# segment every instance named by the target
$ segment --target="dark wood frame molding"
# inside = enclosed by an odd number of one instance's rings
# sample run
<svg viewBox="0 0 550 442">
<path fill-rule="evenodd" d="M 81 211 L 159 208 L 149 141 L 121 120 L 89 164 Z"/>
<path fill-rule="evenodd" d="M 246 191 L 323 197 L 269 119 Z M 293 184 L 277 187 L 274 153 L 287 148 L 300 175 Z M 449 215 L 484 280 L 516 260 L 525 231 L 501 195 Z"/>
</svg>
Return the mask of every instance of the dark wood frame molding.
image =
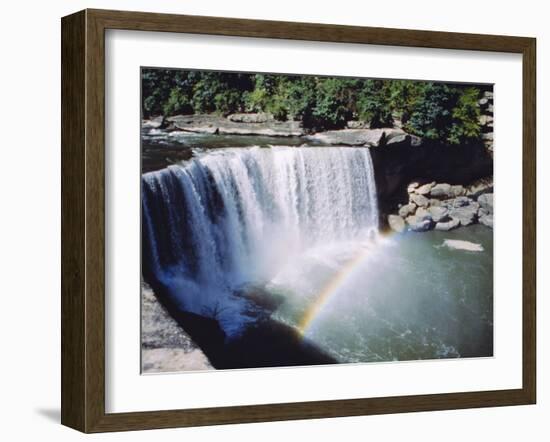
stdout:
<svg viewBox="0 0 550 442">
<path fill-rule="evenodd" d="M 534 404 L 536 400 L 536 105 L 536 40 L 532 38 L 286 22 L 99 10 L 86 10 L 62 18 L 62 312 L 62 423 L 84 432 L 96 432 L 332 417 L 527 404 Z M 105 412 L 105 305 L 104 301 L 105 199 L 105 83 L 105 29 L 136 30 L 367 44 L 518 53 L 523 56 L 523 385 L 520 389 L 293 403 L 109 414 Z"/>
</svg>

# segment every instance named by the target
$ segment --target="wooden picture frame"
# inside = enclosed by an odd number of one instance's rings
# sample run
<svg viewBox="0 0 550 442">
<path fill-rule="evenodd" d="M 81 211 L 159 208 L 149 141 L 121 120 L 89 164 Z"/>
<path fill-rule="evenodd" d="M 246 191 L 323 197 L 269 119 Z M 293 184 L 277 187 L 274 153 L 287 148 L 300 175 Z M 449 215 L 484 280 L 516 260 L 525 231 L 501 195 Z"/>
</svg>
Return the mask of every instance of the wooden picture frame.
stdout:
<svg viewBox="0 0 550 442">
<path fill-rule="evenodd" d="M 536 399 L 536 148 L 536 41 L 532 38 L 300 23 L 98 10 L 85 10 L 62 18 L 62 404 L 61 419 L 63 424 L 84 432 L 96 432 L 333 417 L 528 404 L 534 404 Z M 109 414 L 105 412 L 105 189 L 105 29 L 152 31 L 315 41 L 500 52 L 521 54 L 523 59 L 523 374 L 523 386 L 518 389 L 291 403 Z"/>
</svg>

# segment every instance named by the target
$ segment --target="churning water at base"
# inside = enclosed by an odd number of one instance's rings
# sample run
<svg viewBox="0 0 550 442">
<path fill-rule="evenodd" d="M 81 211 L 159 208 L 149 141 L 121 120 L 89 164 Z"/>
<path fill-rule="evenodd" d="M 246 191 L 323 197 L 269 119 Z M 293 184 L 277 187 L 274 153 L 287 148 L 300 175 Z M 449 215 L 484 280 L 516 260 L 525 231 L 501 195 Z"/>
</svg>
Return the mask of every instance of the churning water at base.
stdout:
<svg viewBox="0 0 550 442">
<path fill-rule="evenodd" d="M 308 147 L 210 149 L 183 163 L 142 175 L 142 269 L 145 279 L 158 287 L 178 309 L 216 320 L 228 338 L 236 339 L 256 321 L 263 304 L 270 304 L 269 318 L 303 333 L 304 337 L 339 362 L 364 362 L 492 355 L 492 231 L 480 225 L 447 232 L 429 232 L 385 237 L 378 232 L 378 211 L 373 167 L 368 148 Z M 452 250 L 440 246 L 445 239 L 461 239 L 483 244 L 484 252 Z M 266 297 L 277 302 L 264 303 Z"/>
</svg>

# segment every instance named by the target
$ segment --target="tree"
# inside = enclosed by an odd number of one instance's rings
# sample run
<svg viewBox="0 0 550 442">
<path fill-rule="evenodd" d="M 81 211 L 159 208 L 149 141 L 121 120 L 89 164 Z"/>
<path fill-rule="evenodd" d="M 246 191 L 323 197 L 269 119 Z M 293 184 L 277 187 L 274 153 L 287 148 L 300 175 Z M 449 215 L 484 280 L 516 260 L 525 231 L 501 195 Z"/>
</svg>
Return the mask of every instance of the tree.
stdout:
<svg viewBox="0 0 550 442">
<path fill-rule="evenodd" d="M 478 102 L 480 94 L 480 89 L 468 86 L 459 97 L 456 105 L 453 109 L 452 114 L 453 121 L 447 138 L 450 144 L 461 144 L 473 142 L 479 139 L 481 134 L 481 127 L 479 122 L 480 110 Z"/>
<path fill-rule="evenodd" d="M 456 90 L 443 83 L 434 83 L 428 82 L 425 86 L 420 97 L 415 102 L 412 107 L 412 111 L 410 119 L 406 124 L 406 128 L 414 134 L 430 140 L 446 140 L 448 134 L 449 128 L 452 123 L 452 109 L 456 101 Z"/>
<path fill-rule="evenodd" d="M 387 127 L 391 127 L 393 123 L 392 111 L 390 99 L 390 90 L 386 81 L 382 80 L 365 80 L 363 86 L 359 92 L 357 100 L 357 113 L 360 119 L 367 122 L 371 128 Z"/>
</svg>

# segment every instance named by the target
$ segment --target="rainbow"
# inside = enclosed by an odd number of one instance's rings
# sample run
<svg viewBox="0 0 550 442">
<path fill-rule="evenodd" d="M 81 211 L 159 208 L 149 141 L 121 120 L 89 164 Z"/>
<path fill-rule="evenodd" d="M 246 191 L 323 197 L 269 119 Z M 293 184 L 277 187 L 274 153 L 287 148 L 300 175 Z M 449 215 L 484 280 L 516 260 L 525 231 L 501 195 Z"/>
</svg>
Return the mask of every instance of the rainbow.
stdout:
<svg viewBox="0 0 550 442">
<path fill-rule="evenodd" d="M 373 249 L 370 247 L 366 247 L 346 263 L 339 272 L 334 275 L 324 287 L 310 307 L 307 309 L 298 325 L 298 329 L 303 336 L 319 314 L 328 303 L 331 298 L 337 293 L 340 287 L 344 284 L 370 253 Z"/>
</svg>

